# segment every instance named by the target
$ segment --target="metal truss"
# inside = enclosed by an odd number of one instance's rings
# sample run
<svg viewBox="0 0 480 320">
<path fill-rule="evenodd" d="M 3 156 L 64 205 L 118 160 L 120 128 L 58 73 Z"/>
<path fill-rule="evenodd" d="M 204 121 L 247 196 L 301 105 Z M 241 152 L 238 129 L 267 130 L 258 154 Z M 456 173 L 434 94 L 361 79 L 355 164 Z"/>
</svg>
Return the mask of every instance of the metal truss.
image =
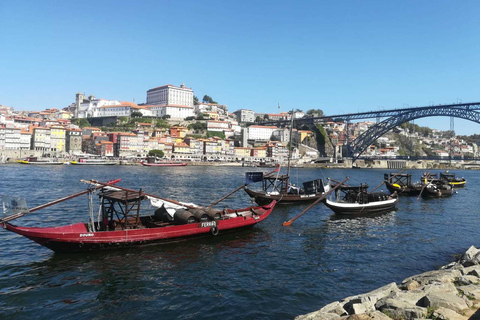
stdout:
<svg viewBox="0 0 480 320">
<path fill-rule="evenodd" d="M 366 131 L 360 135 L 348 146 L 350 155 L 353 155 L 353 162 L 377 139 L 395 127 L 412 120 L 420 118 L 436 116 L 444 116 L 460 118 L 472 121 L 480 124 L 480 112 L 475 111 L 480 109 L 480 104 L 476 103 L 475 106 L 469 105 L 449 105 L 421 108 L 414 108 L 404 109 L 403 112 L 395 114 L 371 127 Z"/>
<path fill-rule="evenodd" d="M 410 112 L 423 111 L 427 112 L 439 109 L 453 109 L 460 108 L 473 111 L 480 110 L 480 102 L 474 102 L 470 103 L 451 104 L 430 106 L 396 109 L 383 110 L 366 112 L 345 114 L 332 115 L 319 117 L 306 117 L 299 119 L 295 119 L 295 123 L 300 125 L 303 124 L 309 124 L 330 121 L 347 121 L 364 119 L 381 118 L 399 116 L 405 113 Z M 291 120 L 279 120 L 275 121 L 260 123 L 262 125 L 271 125 L 284 126 L 289 124 Z"/>
</svg>

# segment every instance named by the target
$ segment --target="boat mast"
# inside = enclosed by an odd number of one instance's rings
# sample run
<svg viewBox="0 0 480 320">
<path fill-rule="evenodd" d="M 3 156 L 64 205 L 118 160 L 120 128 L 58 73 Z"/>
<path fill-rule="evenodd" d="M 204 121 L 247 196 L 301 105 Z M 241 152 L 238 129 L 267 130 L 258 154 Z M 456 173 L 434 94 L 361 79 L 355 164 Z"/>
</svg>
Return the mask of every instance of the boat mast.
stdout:
<svg viewBox="0 0 480 320">
<path fill-rule="evenodd" d="M 292 108 L 291 119 L 290 131 L 290 135 L 289 139 L 290 139 L 289 145 L 289 149 L 287 167 L 287 173 L 286 188 L 288 189 L 289 182 L 290 166 L 291 157 L 292 147 L 292 141 L 293 141 L 292 137 L 293 121 L 294 111 Z"/>
</svg>

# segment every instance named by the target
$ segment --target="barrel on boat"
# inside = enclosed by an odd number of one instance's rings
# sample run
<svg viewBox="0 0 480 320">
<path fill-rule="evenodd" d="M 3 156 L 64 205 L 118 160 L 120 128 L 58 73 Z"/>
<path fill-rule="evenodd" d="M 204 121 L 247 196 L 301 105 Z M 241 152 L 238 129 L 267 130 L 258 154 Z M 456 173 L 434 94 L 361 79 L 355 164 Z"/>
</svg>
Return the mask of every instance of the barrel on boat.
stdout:
<svg viewBox="0 0 480 320">
<path fill-rule="evenodd" d="M 188 224 L 197 222 L 197 218 L 190 212 L 187 210 L 180 209 L 182 210 L 177 210 L 174 216 L 175 223 L 180 224 Z"/>
<path fill-rule="evenodd" d="M 209 221 L 209 217 L 207 213 L 204 211 L 200 209 L 189 209 L 191 210 L 187 210 L 199 221 L 202 222 Z"/>
</svg>

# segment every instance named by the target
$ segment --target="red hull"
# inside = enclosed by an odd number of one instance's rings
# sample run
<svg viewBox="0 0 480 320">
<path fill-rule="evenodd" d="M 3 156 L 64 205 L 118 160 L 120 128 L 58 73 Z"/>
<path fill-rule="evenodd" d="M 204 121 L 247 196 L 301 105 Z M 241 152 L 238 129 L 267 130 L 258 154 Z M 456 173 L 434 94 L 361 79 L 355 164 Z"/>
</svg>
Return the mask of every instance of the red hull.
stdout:
<svg viewBox="0 0 480 320">
<path fill-rule="evenodd" d="M 164 163 L 146 163 L 142 162 L 140 163 L 144 166 L 178 166 L 184 166 L 188 165 L 188 162 L 180 163 L 176 162 L 172 163 L 173 162 L 169 163 L 168 162 Z"/>
<path fill-rule="evenodd" d="M 108 231 L 88 232 L 86 224 L 80 223 L 59 227 L 49 227 L 45 228 L 16 226 L 9 223 L 2 224 L 3 228 L 24 236 L 56 252 L 71 252 L 95 250 L 123 247 L 142 244 L 149 244 L 163 242 L 174 242 L 194 237 L 212 235 L 240 229 L 251 226 L 267 218 L 273 209 L 276 202 L 274 201 L 268 205 L 237 210 L 227 210 L 225 215 L 221 220 L 178 225 L 170 225 L 152 228 L 127 229 L 123 230 Z M 253 209 L 256 214 L 251 214 Z M 237 213 L 243 215 L 237 217 Z"/>
</svg>

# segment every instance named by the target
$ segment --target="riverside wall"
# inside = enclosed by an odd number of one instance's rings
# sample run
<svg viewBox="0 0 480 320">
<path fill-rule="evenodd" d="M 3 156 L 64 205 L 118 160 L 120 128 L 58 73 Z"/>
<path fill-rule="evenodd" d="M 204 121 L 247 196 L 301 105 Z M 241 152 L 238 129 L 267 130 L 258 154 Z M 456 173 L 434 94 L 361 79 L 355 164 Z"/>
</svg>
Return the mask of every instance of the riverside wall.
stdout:
<svg viewBox="0 0 480 320">
<path fill-rule="evenodd" d="M 472 246 L 456 261 L 442 267 L 438 270 L 427 272 L 407 278 L 399 284 L 391 283 L 368 293 L 348 297 L 340 301 L 333 302 L 314 312 L 304 315 L 297 316 L 294 320 L 382 320 L 401 319 L 405 320 L 416 319 L 457 320 L 480 319 L 480 251 Z"/>
</svg>

